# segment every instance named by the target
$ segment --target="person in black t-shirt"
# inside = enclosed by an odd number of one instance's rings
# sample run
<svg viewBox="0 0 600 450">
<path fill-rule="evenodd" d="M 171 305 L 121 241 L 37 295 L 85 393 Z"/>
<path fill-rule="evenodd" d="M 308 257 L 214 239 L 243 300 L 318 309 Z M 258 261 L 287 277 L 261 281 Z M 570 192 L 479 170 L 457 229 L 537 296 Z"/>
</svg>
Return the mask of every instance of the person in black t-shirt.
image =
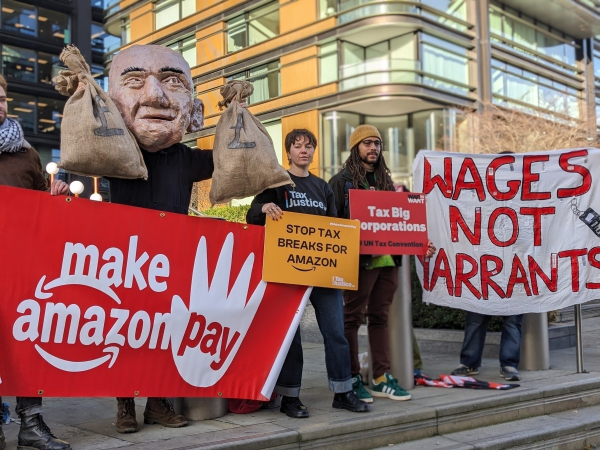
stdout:
<svg viewBox="0 0 600 450">
<path fill-rule="evenodd" d="M 289 173 L 296 186 L 293 188 L 289 185 L 267 190 L 255 197 L 247 214 L 247 223 L 264 226 L 267 214 L 272 221 L 280 219 L 285 211 L 308 214 L 337 217 L 333 191 L 325 181 L 309 173 L 308 168 L 312 161 L 317 143 L 314 134 L 304 129 L 295 129 L 286 136 L 285 147 L 290 166 Z M 344 334 L 342 291 L 335 289 L 313 287 L 310 299 L 315 311 L 318 324 L 324 338 L 327 372 L 329 380 L 329 387 L 334 393 L 333 407 L 356 412 L 370 412 L 370 406 L 358 399 L 352 388 L 349 347 Z M 280 411 L 294 418 L 304 418 L 309 416 L 308 410 L 299 399 L 303 364 L 303 356 L 300 333 L 298 328 L 276 384 L 275 392 L 283 396 Z"/>
</svg>

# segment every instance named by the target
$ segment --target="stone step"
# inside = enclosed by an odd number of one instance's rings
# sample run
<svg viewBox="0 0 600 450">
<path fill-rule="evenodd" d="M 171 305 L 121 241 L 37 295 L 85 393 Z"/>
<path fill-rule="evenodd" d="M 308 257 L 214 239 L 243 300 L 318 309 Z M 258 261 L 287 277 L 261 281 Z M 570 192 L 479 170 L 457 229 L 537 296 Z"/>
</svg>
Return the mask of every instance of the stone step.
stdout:
<svg viewBox="0 0 600 450">
<path fill-rule="evenodd" d="M 600 406 L 593 406 L 513 421 L 505 423 L 437 436 L 405 443 L 385 446 L 378 449 L 411 450 L 433 449 L 440 450 L 471 450 L 475 449 L 492 450 L 511 449 L 515 450 L 534 449 L 546 450 L 553 449 L 578 449 L 595 448 L 600 442 Z"/>
<path fill-rule="evenodd" d="M 600 300 L 593 300 L 582 305 L 582 318 L 585 319 L 595 317 L 600 317 Z M 574 321 L 574 309 L 576 309 L 572 306 L 570 307 L 564 308 L 558 311 L 557 318 L 557 323 L 572 322 Z"/>
<path fill-rule="evenodd" d="M 236 429 L 220 431 L 218 436 L 211 433 L 194 437 L 193 445 L 171 448 L 248 450 L 261 449 L 301 449 L 354 450 L 384 448 L 401 443 L 415 449 L 462 449 L 539 448 L 530 446 L 527 430 L 538 435 L 532 442 L 540 443 L 541 448 L 555 448 L 554 444 L 544 447 L 544 442 L 551 443 L 572 434 L 579 433 L 579 442 L 596 441 L 600 430 L 600 377 L 589 374 L 584 378 L 573 375 L 565 375 L 562 382 L 546 385 L 542 382 L 538 387 L 520 388 L 489 395 L 490 391 L 478 391 L 487 396 L 480 398 L 454 398 L 450 401 L 428 406 L 411 402 L 395 402 L 393 409 L 374 411 L 367 414 L 339 415 L 335 413 L 323 416 L 316 422 L 297 421 L 285 427 L 268 426 L 264 423 L 245 427 L 243 432 Z M 468 439 L 481 439 L 482 446 L 467 444 Z M 160 448 L 146 443 L 145 450 L 154 450 Z"/>
</svg>

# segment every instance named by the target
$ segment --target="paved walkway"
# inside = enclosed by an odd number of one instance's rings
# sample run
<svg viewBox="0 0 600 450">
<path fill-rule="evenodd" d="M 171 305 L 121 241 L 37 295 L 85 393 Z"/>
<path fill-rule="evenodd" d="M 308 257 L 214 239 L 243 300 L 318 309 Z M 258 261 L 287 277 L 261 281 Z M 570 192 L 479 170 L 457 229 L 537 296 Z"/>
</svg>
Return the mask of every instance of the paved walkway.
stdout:
<svg viewBox="0 0 600 450">
<path fill-rule="evenodd" d="M 314 436 L 327 434 L 334 427 L 345 427 L 354 431 L 365 429 L 370 421 L 382 421 L 388 416 L 401 414 L 411 416 L 430 415 L 432 409 L 448 407 L 467 401 L 473 404 L 496 399 L 502 404 L 502 397 L 516 394 L 523 395 L 551 386 L 568 386 L 597 378 L 600 385 L 600 318 L 584 319 L 584 346 L 585 368 L 591 373 L 575 374 L 575 348 L 551 352 L 551 371 L 522 372 L 521 388 L 508 391 L 484 391 L 419 387 L 410 392 L 414 398 L 408 402 L 396 402 L 385 399 L 376 399 L 371 413 L 357 414 L 331 408 L 332 394 L 327 389 L 323 347 L 317 344 L 305 344 L 305 363 L 301 398 L 310 411 L 311 417 L 303 420 L 288 418 L 277 410 L 264 410 L 248 415 L 227 415 L 219 419 L 194 422 L 182 429 L 170 429 L 155 425 L 144 425 L 142 416 L 145 399 L 137 400 L 137 412 L 140 428 L 139 433 L 122 435 L 115 431 L 116 400 L 111 398 L 66 398 L 44 399 L 44 418 L 56 435 L 69 441 L 74 449 L 104 449 L 124 447 L 146 449 L 190 449 L 210 445 L 226 448 L 234 443 L 244 442 L 246 448 L 262 448 L 277 445 L 277 440 L 293 433 L 310 433 Z M 433 377 L 443 373 L 448 373 L 458 364 L 458 355 L 424 354 L 425 373 Z M 478 379 L 500 382 L 497 359 L 485 359 Z M 9 448 L 16 448 L 17 424 L 3 425 Z M 4 400 L 14 408 L 14 398 L 5 396 Z"/>
</svg>

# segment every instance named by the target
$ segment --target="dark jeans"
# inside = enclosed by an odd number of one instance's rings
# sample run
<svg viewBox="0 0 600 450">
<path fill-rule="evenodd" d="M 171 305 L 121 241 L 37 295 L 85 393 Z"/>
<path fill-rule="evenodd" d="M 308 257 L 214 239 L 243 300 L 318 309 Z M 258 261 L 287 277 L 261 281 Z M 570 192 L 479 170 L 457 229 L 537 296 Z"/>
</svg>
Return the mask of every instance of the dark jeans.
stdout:
<svg viewBox="0 0 600 450">
<path fill-rule="evenodd" d="M 314 287 L 310 296 L 310 300 L 314 308 L 318 325 L 324 340 L 325 350 L 325 359 L 327 374 L 329 381 L 329 389 L 335 393 L 344 393 L 352 390 L 352 385 L 350 369 L 350 357 L 348 344 L 344 335 L 343 308 L 342 294 L 340 290 Z M 282 396 L 298 397 L 300 392 L 303 364 L 303 354 L 301 342 L 300 329 L 298 328 L 292 342 L 276 384 L 275 391 Z"/>
<path fill-rule="evenodd" d="M 32 410 L 32 413 L 41 413 L 42 397 L 16 397 L 16 403 L 15 412 L 18 414 L 31 407 L 38 406 Z M 0 396 L 0 404 L 2 404 L 2 399 Z M 0 421 L 0 427 L 2 422 Z"/>
<path fill-rule="evenodd" d="M 398 285 L 398 267 L 386 267 L 367 270 L 363 268 L 359 269 L 358 291 L 344 291 L 344 317 L 345 335 L 350 347 L 351 369 L 352 376 L 360 373 L 360 366 L 358 358 L 358 331 L 363 321 L 363 317 L 366 311 L 368 322 L 368 336 L 372 361 L 373 373 L 373 378 L 377 378 L 390 371 L 388 325 L 388 312 Z"/>
<path fill-rule="evenodd" d="M 482 355 L 488 324 L 492 316 L 485 315 L 472 312 L 468 312 L 466 320 L 464 339 L 461 351 L 460 359 L 460 363 L 468 367 L 477 368 L 481 366 Z M 499 359 L 501 367 L 508 366 L 518 368 L 520 357 L 520 352 L 522 332 L 522 321 L 523 315 L 514 315 L 512 316 L 504 316 L 501 331 L 501 338 Z"/>
</svg>

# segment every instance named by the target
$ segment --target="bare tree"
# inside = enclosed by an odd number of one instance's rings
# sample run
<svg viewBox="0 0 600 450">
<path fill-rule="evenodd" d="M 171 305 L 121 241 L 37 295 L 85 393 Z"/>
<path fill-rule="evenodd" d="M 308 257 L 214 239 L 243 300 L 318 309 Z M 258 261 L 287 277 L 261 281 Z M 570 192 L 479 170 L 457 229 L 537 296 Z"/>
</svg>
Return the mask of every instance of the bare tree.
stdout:
<svg viewBox="0 0 600 450">
<path fill-rule="evenodd" d="M 532 110 L 526 112 L 490 105 L 485 105 L 484 111 L 462 110 L 456 132 L 452 137 L 445 139 L 444 147 L 467 153 L 498 153 L 504 151 L 510 151 L 515 153 L 583 147 L 595 147 L 600 146 L 600 139 L 596 130 L 596 123 L 589 120 L 578 120 Z"/>
</svg>

